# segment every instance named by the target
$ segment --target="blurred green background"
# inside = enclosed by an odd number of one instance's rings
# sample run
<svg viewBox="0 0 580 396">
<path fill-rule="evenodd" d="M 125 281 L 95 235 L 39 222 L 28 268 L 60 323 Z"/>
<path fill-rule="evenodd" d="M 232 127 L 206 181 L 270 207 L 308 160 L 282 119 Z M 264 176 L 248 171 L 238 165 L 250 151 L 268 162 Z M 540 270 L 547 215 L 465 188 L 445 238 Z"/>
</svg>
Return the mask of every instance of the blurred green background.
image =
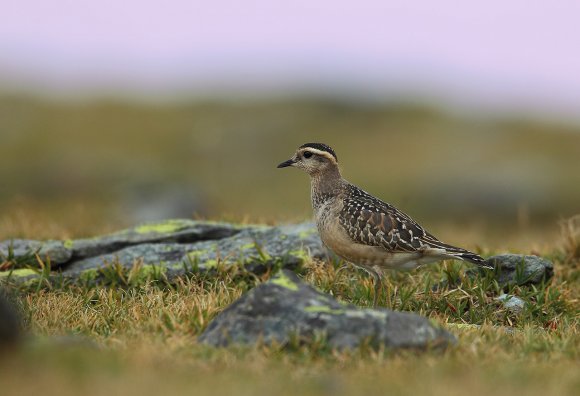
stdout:
<svg viewBox="0 0 580 396">
<path fill-rule="evenodd" d="M 310 217 L 309 178 L 297 170 L 278 170 L 275 165 L 291 156 L 298 145 L 307 142 L 326 142 L 336 150 L 345 178 L 402 209 L 421 221 L 481 226 L 485 229 L 552 226 L 561 218 L 576 213 L 580 199 L 580 126 L 526 117 L 487 117 L 447 112 L 425 103 L 364 103 L 318 98 L 272 99 L 227 101 L 178 100 L 156 104 L 115 99 L 49 100 L 26 96 L 3 95 L 0 101 L 0 131 L 2 151 L 0 158 L 0 205 L 5 221 L 20 221 L 13 214 L 25 209 L 54 222 L 63 222 L 73 233 L 82 234 L 98 228 L 108 229 L 140 221 L 177 216 L 193 216 L 267 222 L 300 220 Z"/>
<path fill-rule="evenodd" d="M 325 142 L 336 149 L 345 178 L 411 214 L 439 236 L 448 228 L 456 244 L 458 236 L 487 243 L 512 237 L 517 230 L 538 231 L 538 242 L 558 227 L 558 220 L 579 213 L 580 191 L 580 90 L 577 17 L 580 7 L 571 2 L 555 7 L 546 0 L 529 4 L 494 1 L 472 3 L 444 0 L 434 3 L 367 0 L 357 2 L 301 1 L 274 3 L 263 0 L 214 2 L 175 0 L 160 3 L 131 0 L 78 3 L 60 0 L 50 2 L 20 1 L 2 10 L 0 36 L 0 237 L 65 237 L 89 235 L 148 220 L 187 216 L 255 222 L 301 221 L 311 216 L 308 177 L 295 170 L 275 168 L 305 142 Z M 482 238 L 467 237 L 470 230 L 485 232 Z"/>
</svg>

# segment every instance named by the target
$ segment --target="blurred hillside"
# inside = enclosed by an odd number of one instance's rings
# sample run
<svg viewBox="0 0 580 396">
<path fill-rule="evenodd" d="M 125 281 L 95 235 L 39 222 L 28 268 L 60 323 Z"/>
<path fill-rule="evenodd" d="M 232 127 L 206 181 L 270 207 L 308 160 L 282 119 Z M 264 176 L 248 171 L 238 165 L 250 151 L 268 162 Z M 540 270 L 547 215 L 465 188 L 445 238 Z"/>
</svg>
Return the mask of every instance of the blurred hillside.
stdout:
<svg viewBox="0 0 580 396">
<path fill-rule="evenodd" d="M 474 218 L 491 225 L 552 222 L 578 211 L 580 199 L 580 127 L 524 119 L 494 119 L 451 115 L 426 106 L 396 104 L 364 105 L 324 100 L 288 100 L 228 103 L 194 101 L 168 104 L 132 103 L 110 100 L 78 102 L 59 102 L 7 96 L 0 99 L 0 181 L 0 207 L 4 212 L 29 207 L 54 209 L 55 217 L 81 202 L 103 222 L 126 223 L 145 215 L 166 215 L 162 206 L 179 207 L 180 212 L 210 217 L 228 216 L 272 221 L 310 217 L 309 188 L 307 176 L 296 170 L 278 170 L 275 165 L 291 156 L 298 145 L 312 141 L 322 141 L 335 147 L 346 178 L 423 220 L 440 221 L 449 216 L 457 220 Z"/>
</svg>

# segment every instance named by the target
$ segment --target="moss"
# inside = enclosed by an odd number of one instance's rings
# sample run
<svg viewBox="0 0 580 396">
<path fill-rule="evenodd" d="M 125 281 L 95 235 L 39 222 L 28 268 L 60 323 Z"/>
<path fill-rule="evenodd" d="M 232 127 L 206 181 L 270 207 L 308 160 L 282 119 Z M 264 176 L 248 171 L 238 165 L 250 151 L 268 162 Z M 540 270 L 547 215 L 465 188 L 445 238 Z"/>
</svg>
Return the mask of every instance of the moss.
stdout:
<svg viewBox="0 0 580 396">
<path fill-rule="evenodd" d="M 143 277 L 157 276 L 166 272 L 166 267 L 162 265 L 144 265 L 140 268 L 139 275 Z"/>
<path fill-rule="evenodd" d="M 333 309 L 327 306 L 319 306 L 315 305 L 313 306 L 309 306 L 304 308 L 305 313 L 306 312 L 313 313 L 326 313 L 334 315 L 344 314 L 346 311 L 342 309 Z"/>
<path fill-rule="evenodd" d="M 84 282 L 90 282 L 94 281 L 97 277 L 99 273 L 98 269 L 87 269 L 80 274 L 79 279 Z"/>
<path fill-rule="evenodd" d="M 138 283 L 149 280 L 154 280 L 159 278 L 166 273 L 166 268 L 161 262 L 160 265 L 154 265 L 150 264 L 142 265 L 135 273 L 131 274 L 131 283 Z"/>
<path fill-rule="evenodd" d="M 138 226 L 133 229 L 136 233 L 141 234 L 158 233 L 163 234 L 175 232 L 191 224 L 186 220 L 175 219 L 156 223 L 149 223 Z"/>
<path fill-rule="evenodd" d="M 299 249 L 297 250 L 293 250 L 289 252 L 289 255 L 293 256 L 298 258 L 303 262 L 310 259 L 311 257 L 308 252 L 304 249 Z"/>
<path fill-rule="evenodd" d="M 274 277 L 271 281 L 273 283 L 277 285 L 288 289 L 293 291 L 297 291 L 298 289 L 298 285 L 288 278 L 284 273 L 280 272 L 279 274 Z"/>
<path fill-rule="evenodd" d="M 25 268 L 20 268 L 22 269 L 17 269 L 10 271 L 6 271 L 0 272 L 0 278 L 5 277 L 9 277 L 19 278 L 38 275 L 39 274 L 35 271 L 31 269 Z"/>
</svg>

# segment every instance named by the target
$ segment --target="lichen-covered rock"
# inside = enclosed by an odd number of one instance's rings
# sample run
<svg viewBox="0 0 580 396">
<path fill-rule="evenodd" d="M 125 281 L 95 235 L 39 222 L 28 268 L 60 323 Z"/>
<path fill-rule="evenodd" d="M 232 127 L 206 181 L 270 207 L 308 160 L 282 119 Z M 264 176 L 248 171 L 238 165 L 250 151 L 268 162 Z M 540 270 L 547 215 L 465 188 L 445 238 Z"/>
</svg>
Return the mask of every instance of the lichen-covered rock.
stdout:
<svg viewBox="0 0 580 396">
<path fill-rule="evenodd" d="M 530 255 L 508 254 L 502 254 L 487 258 L 486 263 L 493 267 L 493 270 L 478 267 L 467 270 L 465 274 L 468 278 L 473 279 L 479 276 L 493 275 L 501 287 L 505 287 L 511 285 L 517 285 L 521 286 L 530 285 L 536 285 L 549 280 L 553 275 L 553 265 L 549 260 L 536 256 Z M 432 286 L 432 290 L 437 291 L 450 286 L 455 286 L 455 284 L 451 284 L 446 280 Z"/>
<path fill-rule="evenodd" d="M 375 347 L 382 345 L 392 349 L 409 348 L 444 347 L 455 342 L 455 338 L 445 330 L 435 325 L 426 318 L 412 313 L 397 312 L 384 309 L 361 309 L 354 306 L 341 304 L 330 296 L 319 292 L 303 282 L 292 272 L 283 270 L 269 281 L 251 290 L 219 314 L 209 325 L 199 338 L 199 342 L 215 346 L 226 346 L 232 344 L 254 344 L 259 343 L 284 345 L 297 341 L 307 344 L 323 337 L 329 347 L 339 349 L 355 348 L 363 344 Z"/>
<path fill-rule="evenodd" d="M 553 265 L 549 260 L 533 255 L 501 254 L 489 258 L 485 261 L 494 267 L 498 283 L 503 286 L 513 284 L 522 285 L 537 284 L 550 279 L 553 275 Z"/>
<path fill-rule="evenodd" d="M 249 226 L 242 229 L 233 236 L 193 243 L 143 243 L 127 247 L 114 252 L 76 261 L 71 264 L 62 272 L 64 276 L 75 277 L 81 276 L 84 272 L 102 268 L 108 264 L 116 263 L 130 269 L 137 261 L 144 265 L 155 265 L 170 277 L 182 275 L 187 272 L 211 270 L 219 265 L 226 266 L 241 265 L 250 272 L 259 273 L 276 264 L 288 268 L 293 268 L 300 264 L 306 257 L 323 257 L 324 251 L 315 229 L 310 223 L 277 227 Z"/>
<path fill-rule="evenodd" d="M 100 270 L 114 264 L 126 269 L 133 268 L 138 262 L 143 273 L 164 273 L 168 278 L 190 272 L 210 270 L 219 266 L 241 265 L 249 272 L 260 273 L 275 265 L 287 268 L 295 268 L 307 257 L 323 257 L 325 253 L 315 227 L 310 223 L 272 227 L 257 225 L 236 225 L 227 223 L 178 219 L 146 224 L 104 236 L 86 239 L 44 242 L 20 240 L 1 242 L 0 253 L 8 254 L 8 246 L 11 246 L 11 254 L 14 260 L 32 260 L 37 251 L 44 257 L 50 257 L 54 276 L 62 276 L 66 279 L 96 280 Z M 0 279 L 12 279 L 20 282 L 40 277 L 39 273 L 27 268 L 21 268 L 11 271 L 0 271 Z"/>
<path fill-rule="evenodd" d="M 41 259 L 46 262 L 50 259 L 51 265 L 57 266 L 67 262 L 71 259 L 73 252 L 63 241 L 48 240 L 50 241 L 40 241 L 21 239 L 12 240 L 0 242 L 0 262 L 8 259 L 11 254 L 21 264 L 37 264 L 35 254 L 38 254 Z"/>
<path fill-rule="evenodd" d="M 17 281 L 19 283 L 23 283 L 29 280 L 36 279 L 40 277 L 40 271 L 36 270 L 37 271 L 27 268 L 19 268 L 15 269 L 12 269 L 4 271 L 0 271 L 0 281 L 9 279 Z"/>
<path fill-rule="evenodd" d="M 326 254 L 316 230 L 312 224 L 309 223 L 272 227 L 264 227 L 248 228 L 230 238 L 226 238 L 218 241 L 211 241 L 194 244 L 181 261 L 196 265 L 203 269 L 211 268 L 220 263 L 242 263 L 250 270 L 254 272 L 262 272 L 260 267 L 264 265 L 270 265 L 277 261 L 285 267 L 294 267 L 301 262 L 307 256 L 321 258 Z"/>
<path fill-rule="evenodd" d="M 144 265 L 157 265 L 161 267 L 165 267 L 175 265 L 181 263 L 181 259 L 188 249 L 190 244 L 166 243 L 145 243 L 123 248 L 117 251 L 75 261 L 68 265 L 61 273 L 68 277 L 75 277 L 80 275 L 87 270 L 97 270 L 112 264 L 119 264 L 126 268 L 131 268 L 137 263 Z"/>
<path fill-rule="evenodd" d="M 147 223 L 108 235 L 85 239 L 71 240 L 64 242 L 72 251 L 75 260 L 104 255 L 118 251 L 126 247 L 145 244 L 172 243 L 190 243 L 208 240 L 217 240 L 235 235 L 242 228 L 229 223 L 219 222 L 197 221 L 186 219 L 175 219 L 159 222 Z"/>
</svg>

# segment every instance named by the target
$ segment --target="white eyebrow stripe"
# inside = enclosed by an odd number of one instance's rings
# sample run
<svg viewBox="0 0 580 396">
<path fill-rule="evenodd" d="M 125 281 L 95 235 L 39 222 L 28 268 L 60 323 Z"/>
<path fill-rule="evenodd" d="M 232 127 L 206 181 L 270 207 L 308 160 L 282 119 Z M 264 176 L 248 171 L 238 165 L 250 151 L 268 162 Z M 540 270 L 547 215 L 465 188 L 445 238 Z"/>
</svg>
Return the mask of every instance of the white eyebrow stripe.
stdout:
<svg viewBox="0 0 580 396">
<path fill-rule="evenodd" d="M 323 156 L 336 162 L 335 158 L 329 153 L 325 151 L 324 151 L 309 147 L 305 147 L 300 149 L 300 152 L 309 151 L 315 154 Z"/>
</svg>

